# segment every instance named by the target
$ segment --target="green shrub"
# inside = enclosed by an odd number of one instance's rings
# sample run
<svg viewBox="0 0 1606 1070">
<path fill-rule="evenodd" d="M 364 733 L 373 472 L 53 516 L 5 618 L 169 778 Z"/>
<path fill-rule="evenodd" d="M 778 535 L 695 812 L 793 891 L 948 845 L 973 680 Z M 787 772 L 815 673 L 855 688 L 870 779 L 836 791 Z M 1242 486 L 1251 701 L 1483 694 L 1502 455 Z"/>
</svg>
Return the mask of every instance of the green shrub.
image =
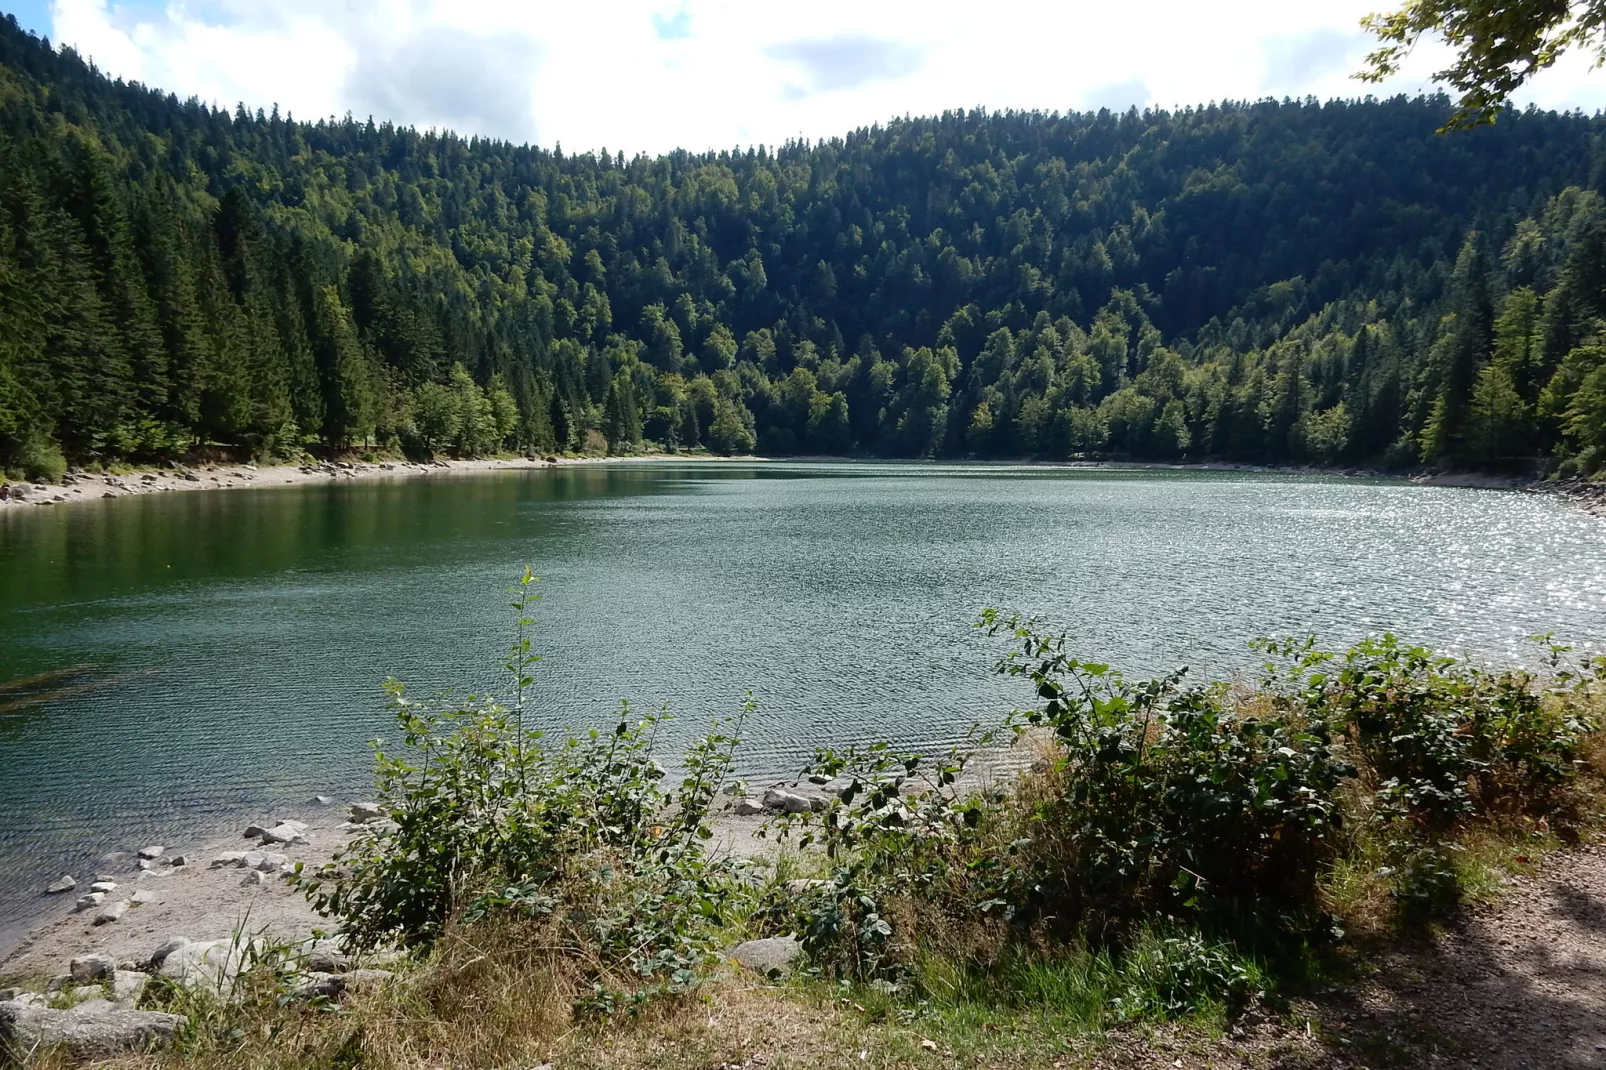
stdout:
<svg viewBox="0 0 1606 1070">
<path fill-rule="evenodd" d="M 1135 683 L 1103 664 L 1080 661 L 1067 653 L 1063 637 L 1042 635 L 1019 619 L 984 618 L 991 630 L 1010 632 L 1019 647 L 1000 661 L 999 671 L 1029 679 L 1042 706 L 1018 715 L 1019 723 L 1049 729 L 1061 750 L 1048 777 L 1053 786 L 1030 813 L 1023 835 L 1030 839 L 1009 876 L 1008 898 L 1028 915 L 1070 922 L 1098 940 L 1115 939 L 1147 918 L 1165 916 L 1234 929 L 1272 925 L 1303 929 L 1318 917 L 1318 878 L 1338 848 L 1338 785 L 1354 771 L 1334 753 L 1325 724 L 1235 706 L 1225 685 L 1184 685 L 1185 670 Z"/>
<path fill-rule="evenodd" d="M 321 911 L 338 917 L 348 942 L 357 947 L 431 945 L 452 927 L 510 915 L 546 921 L 555 946 L 568 947 L 593 986 L 586 1004 L 604 1012 L 696 983 L 698 967 L 709 959 L 736 876 L 734 864 L 709 858 L 703 844 L 713 836 L 708 815 L 717 796 L 727 785 L 742 719 L 697 741 L 684 758 L 685 776 L 673 783 L 653 756 L 653 742 L 666 715 L 634 716 L 626 703 L 613 730 L 566 731 L 552 738 L 522 725 L 522 698 L 533 658 L 525 632 L 533 578 L 527 572 L 519 591 L 520 635 L 509 663 L 521 699 L 511 708 L 481 697 L 435 710 L 412 699 L 394 681 L 387 685 L 405 740 L 400 752 L 377 749 L 377 788 L 387 819 L 368 825 L 326 866 L 302 876 L 300 885 Z"/>
</svg>

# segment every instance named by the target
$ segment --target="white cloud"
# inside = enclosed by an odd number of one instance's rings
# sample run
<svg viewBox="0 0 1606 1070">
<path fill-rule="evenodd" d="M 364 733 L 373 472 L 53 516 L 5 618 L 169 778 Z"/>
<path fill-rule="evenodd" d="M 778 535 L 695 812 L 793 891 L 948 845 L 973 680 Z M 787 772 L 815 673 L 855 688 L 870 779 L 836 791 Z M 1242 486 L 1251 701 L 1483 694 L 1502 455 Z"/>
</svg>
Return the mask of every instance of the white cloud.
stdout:
<svg viewBox="0 0 1606 1070">
<path fill-rule="evenodd" d="M 1115 5 L 1089 0 L 998 0 L 982 8 L 969 0 L 819 0 L 801 9 L 750 0 L 278 0 L 172 0 L 162 9 L 131 0 L 54 0 L 52 39 L 75 46 L 110 73 L 223 105 L 282 106 L 303 119 L 345 113 L 582 150 L 601 147 L 654 152 L 831 136 L 895 116 L 977 106 L 1055 110 L 1103 106 L 1181 105 L 1269 96 L 1348 96 L 1431 90 L 1430 73 L 1446 64 L 1443 46 L 1423 45 L 1402 74 L 1385 87 L 1364 86 L 1349 77 L 1369 46 L 1358 20 L 1385 0 L 1341 0 L 1292 6 L 1279 0 L 1228 0 L 1219 4 L 1142 0 Z M 1522 98 L 1549 107 L 1596 109 L 1606 103 L 1606 77 L 1580 56 L 1541 76 Z"/>
</svg>

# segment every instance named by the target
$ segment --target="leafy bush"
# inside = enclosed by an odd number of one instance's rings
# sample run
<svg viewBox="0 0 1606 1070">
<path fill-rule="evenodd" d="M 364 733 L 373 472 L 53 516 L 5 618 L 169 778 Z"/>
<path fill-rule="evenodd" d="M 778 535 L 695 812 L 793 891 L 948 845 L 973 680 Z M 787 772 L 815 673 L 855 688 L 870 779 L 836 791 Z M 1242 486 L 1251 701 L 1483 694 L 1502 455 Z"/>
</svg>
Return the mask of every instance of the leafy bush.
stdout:
<svg viewBox="0 0 1606 1070">
<path fill-rule="evenodd" d="M 1149 916 L 1168 916 L 1231 927 L 1275 921 L 1302 927 L 1317 914 L 1317 881 L 1336 848 L 1340 813 L 1335 789 L 1353 770 L 1334 753 L 1325 724 L 1235 707 L 1225 685 L 1184 686 L 1184 671 L 1135 683 L 1105 665 L 1081 661 L 1068 654 L 1063 637 L 1041 635 L 1020 620 L 987 616 L 992 631 L 1009 631 L 1019 647 L 1001 660 L 999 671 L 1029 679 L 1043 706 L 1018 715 L 1020 723 L 1049 729 L 1060 750 L 1049 776 L 1053 786 L 1027 817 L 1029 844 L 1010 876 L 1009 896 L 1018 909 L 1085 928 L 1096 940 L 1115 939 Z"/>
<path fill-rule="evenodd" d="M 824 849 L 831 875 L 771 908 L 796 927 L 817 969 L 837 976 L 921 990 L 966 987 L 953 973 L 1004 977 L 1034 955 L 1091 947 L 1113 1006 L 1123 1013 L 1162 1016 L 1235 1002 L 1265 981 L 1249 949 L 1287 977 L 1312 968 L 1312 950 L 1342 935 L 1331 883 L 1385 878 L 1401 922 L 1432 916 L 1455 904 L 1478 865 L 1462 841 L 1480 827 L 1514 818 L 1567 824 L 1606 660 L 1571 666 L 1565 647 L 1548 647 L 1548 672 L 1484 671 L 1383 636 L 1334 655 L 1317 650 L 1313 640 L 1259 642 L 1273 657 L 1259 686 L 1186 683 L 1185 670 L 1142 681 L 1070 654 L 1063 636 L 1045 635 L 1023 620 L 987 613 L 981 624 L 1014 642 L 997 669 L 1029 682 L 1039 705 L 1014 715 L 1011 725 L 1041 748 L 1045 756 L 1007 791 L 984 795 L 963 780 L 974 755 L 962 747 L 939 759 L 895 752 L 887 745 L 819 751 L 806 772 L 832 792 L 824 808 L 779 819 L 787 836 Z"/>
<path fill-rule="evenodd" d="M 403 732 L 404 748 L 394 753 L 377 748 L 377 790 L 388 819 L 365 826 L 329 865 L 302 877 L 302 887 L 321 911 L 339 917 L 348 941 L 356 947 L 431 945 L 454 926 L 472 924 L 492 915 L 544 919 L 590 975 L 594 1009 L 609 1010 L 659 991 L 683 989 L 696 981 L 696 968 L 709 957 L 734 875 L 730 864 L 709 859 L 702 845 L 713 836 L 709 821 L 714 800 L 727 784 L 743 718 L 695 743 L 685 758 L 685 776 L 673 784 L 653 755 L 654 740 L 666 714 L 636 717 L 625 703 L 612 730 L 566 731 L 552 738 L 523 726 L 523 695 L 533 657 L 525 632 L 533 579 L 527 572 L 518 591 L 519 637 L 508 665 L 520 698 L 511 709 L 483 696 L 437 710 L 411 699 L 397 682 L 386 685 Z"/>
</svg>

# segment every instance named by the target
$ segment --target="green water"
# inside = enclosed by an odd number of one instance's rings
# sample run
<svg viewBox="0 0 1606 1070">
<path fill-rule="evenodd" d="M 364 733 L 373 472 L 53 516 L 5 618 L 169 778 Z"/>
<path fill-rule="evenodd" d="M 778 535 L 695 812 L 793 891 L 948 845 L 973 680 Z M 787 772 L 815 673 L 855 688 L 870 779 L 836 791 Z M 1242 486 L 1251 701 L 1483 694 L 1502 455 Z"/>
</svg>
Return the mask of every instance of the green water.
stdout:
<svg viewBox="0 0 1606 1070">
<path fill-rule="evenodd" d="M 1186 663 L 1216 675 L 1254 664 L 1243 645 L 1255 635 L 1315 631 L 1335 643 L 1380 630 L 1501 660 L 1525 657 L 1524 635 L 1546 630 L 1583 643 L 1606 635 L 1606 525 L 1545 496 L 1246 474 L 896 466 L 695 463 L 622 465 L 227 492 L 178 493 L 0 513 L 0 681 L 76 667 L 53 698 L 0 711 L 0 947 L 49 905 L 35 893 L 63 869 L 85 874 L 105 852 L 158 842 L 182 845 L 228 826 L 306 805 L 312 795 L 365 795 L 368 740 L 390 729 L 377 686 L 392 674 L 425 692 L 494 682 L 510 619 L 504 588 L 526 562 L 542 575 L 536 703 L 545 721 L 597 721 L 622 697 L 679 711 L 683 737 L 754 690 L 762 706 L 743 759 L 753 779 L 780 777 L 816 744 L 890 736 L 909 745 L 936 745 L 1028 698 L 988 671 L 1000 648 L 968 626 L 985 605 L 1042 613 L 1077 634 L 1086 653 L 1136 671 Z"/>
</svg>

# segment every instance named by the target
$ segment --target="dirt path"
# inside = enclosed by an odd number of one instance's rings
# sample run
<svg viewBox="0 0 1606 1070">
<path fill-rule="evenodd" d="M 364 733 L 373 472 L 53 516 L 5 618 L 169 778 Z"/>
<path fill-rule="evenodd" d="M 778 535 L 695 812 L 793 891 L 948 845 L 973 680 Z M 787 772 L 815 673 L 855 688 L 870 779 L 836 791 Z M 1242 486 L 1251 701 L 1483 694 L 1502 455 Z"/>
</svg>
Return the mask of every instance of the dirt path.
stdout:
<svg viewBox="0 0 1606 1070">
<path fill-rule="evenodd" d="M 1375 979 L 1348 1000 L 1334 1002 L 1328 1027 L 1361 1055 L 1351 1065 L 1467 1066 L 1496 1070 L 1569 1070 L 1606 1067 L 1606 846 L 1598 845 L 1555 857 L 1536 878 L 1516 878 L 1509 894 L 1492 907 L 1464 918 L 1434 948 L 1394 953 L 1383 963 Z"/>
</svg>

